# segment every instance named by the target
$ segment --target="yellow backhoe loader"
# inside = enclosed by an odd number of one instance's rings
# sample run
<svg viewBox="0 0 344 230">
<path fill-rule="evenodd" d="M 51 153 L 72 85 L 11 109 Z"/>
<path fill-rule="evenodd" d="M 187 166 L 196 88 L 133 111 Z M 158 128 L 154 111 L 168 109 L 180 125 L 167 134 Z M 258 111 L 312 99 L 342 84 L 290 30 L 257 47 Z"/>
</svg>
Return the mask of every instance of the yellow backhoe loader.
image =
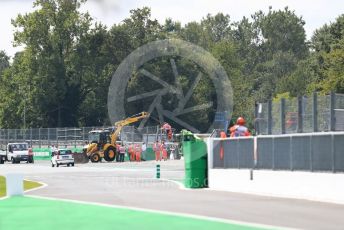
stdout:
<svg viewBox="0 0 344 230">
<path fill-rule="evenodd" d="M 93 130 L 89 132 L 89 144 L 83 148 L 83 152 L 87 158 L 91 160 L 91 162 L 99 162 L 102 158 L 108 161 L 113 161 L 115 158 L 117 153 L 116 146 L 116 141 L 123 127 L 130 124 L 134 123 L 142 119 L 149 117 L 149 113 L 145 112 L 140 113 L 132 116 L 120 121 L 116 122 L 114 126 L 114 129 L 110 130 L 102 129 L 104 130 Z"/>
</svg>

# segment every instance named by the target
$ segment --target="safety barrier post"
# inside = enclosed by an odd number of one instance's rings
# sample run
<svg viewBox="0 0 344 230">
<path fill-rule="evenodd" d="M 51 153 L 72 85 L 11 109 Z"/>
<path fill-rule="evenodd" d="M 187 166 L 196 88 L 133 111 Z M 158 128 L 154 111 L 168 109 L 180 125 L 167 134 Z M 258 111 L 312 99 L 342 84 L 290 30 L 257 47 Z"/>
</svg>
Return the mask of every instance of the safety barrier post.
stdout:
<svg viewBox="0 0 344 230">
<path fill-rule="evenodd" d="M 317 92 L 313 92 L 313 107 L 312 105 L 313 109 L 313 132 L 318 132 L 318 109 L 317 96 Z"/>
<path fill-rule="evenodd" d="M 160 177 L 160 166 L 158 163 L 156 166 L 156 179 L 159 179 Z"/>
<path fill-rule="evenodd" d="M 335 117 L 335 93 L 332 91 L 331 90 L 330 97 L 330 131 L 335 131 L 335 126 L 336 122 Z"/>
<path fill-rule="evenodd" d="M 30 128 L 30 146 L 33 147 L 33 141 L 32 138 L 33 140 L 32 133 L 32 128 Z"/>
<path fill-rule="evenodd" d="M 281 134 L 285 134 L 286 133 L 285 118 L 285 98 L 281 98 L 280 104 L 281 102 L 280 107 L 281 127 Z"/>
<path fill-rule="evenodd" d="M 309 151 L 310 149 L 309 155 L 310 153 L 310 171 L 313 172 L 313 136 L 314 135 L 310 134 L 310 147 Z"/>
<path fill-rule="evenodd" d="M 272 170 L 275 170 L 275 137 L 272 137 Z"/>
<path fill-rule="evenodd" d="M 49 146 L 51 145 L 50 140 L 50 128 L 47 128 L 47 137 L 48 141 L 47 139 L 48 143 L 48 147 Z"/>
<path fill-rule="evenodd" d="M 6 175 L 6 195 L 10 197 L 11 196 L 19 196 L 23 195 L 23 176 L 22 174 L 12 173 Z"/>
<path fill-rule="evenodd" d="M 76 148 L 76 128 L 74 128 L 74 148 Z"/>
<path fill-rule="evenodd" d="M 255 115 L 254 127 L 256 131 L 257 135 L 261 133 L 260 127 L 259 124 L 258 115 L 259 117 L 258 113 L 259 115 L 258 110 L 259 105 L 256 101 L 255 104 L 255 112 L 254 117 Z"/>
<path fill-rule="evenodd" d="M 293 161 L 293 137 L 291 134 L 289 141 L 290 148 L 289 151 L 290 167 L 291 172 L 292 171 L 294 170 Z"/>
<path fill-rule="evenodd" d="M 39 132 L 38 137 L 39 135 L 38 139 L 39 137 L 39 148 L 41 148 L 41 128 L 38 129 Z"/>
<path fill-rule="evenodd" d="M 303 131 L 303 98 L 304 97 L 300 96 L 298 98 L 298 116 L 297 131 L 298 133 L 302 133 Z"/>
<path fill-rule="evenodd" d="M 335 173 L 336 171 L 335 163 L 336 161 L 335 154 L 335 150 L 334 137 L 334 133 L 332 133 L 331 136 L 331 147 L 332 163 L 332 172 Z"/>
<path fill-rule="evenodd" d="M 58 132 L 58 128 L 55 128 L 56 136 L 56 146 L 59 146 L 59 137 L 58 134 L 59 136 Z"/>
<path fill-rule="evenodd" d="M 267 120 L 268 124 L 268 135 L 271 135 L 272 133 L 272 102 L 270 99 L 268 102 L 268 122 Z"/>
</svg>

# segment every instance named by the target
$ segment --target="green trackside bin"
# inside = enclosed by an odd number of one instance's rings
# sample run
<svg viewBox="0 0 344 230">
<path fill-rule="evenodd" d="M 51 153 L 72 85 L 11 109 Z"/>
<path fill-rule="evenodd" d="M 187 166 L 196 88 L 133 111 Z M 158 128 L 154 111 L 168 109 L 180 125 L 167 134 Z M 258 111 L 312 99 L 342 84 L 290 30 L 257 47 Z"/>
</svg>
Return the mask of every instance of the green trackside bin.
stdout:
<svg viewBox="0 0 344 230">
<path fill-rule="evenodd" d="M 183 129 L 182 134 L 182 149 L 184 157 L 185 165 L 185 179 L 184 183 L 186 188 L 202 188 L 207 187 L 207 147 L 205 142 L 201 139 L 197 137 L 190 132 Z"/>
</svg>

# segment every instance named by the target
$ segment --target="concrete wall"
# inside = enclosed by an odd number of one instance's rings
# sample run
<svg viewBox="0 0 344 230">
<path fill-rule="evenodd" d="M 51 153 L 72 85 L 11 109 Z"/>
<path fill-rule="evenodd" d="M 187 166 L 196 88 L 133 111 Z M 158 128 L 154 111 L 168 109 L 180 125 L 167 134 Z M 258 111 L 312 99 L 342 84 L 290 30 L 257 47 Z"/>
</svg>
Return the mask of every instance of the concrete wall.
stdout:
<svg viewBox="0 0 344 230">
<path fill-rule="evenodd" d="M 304 199 L 316 201 L 328 202 L 344 204 L 344 174 L 321 173 L 281 171 L 261 170 L 253 170 L 253 180 L 250 180 L 250 170 L 246 169 L 209 169 L 208 173 L 209 187 L 211 189 L 225 191 L 244 193 L 277 197 Z"/>
<path fill-rule="evenodd" d="M 217 142 L 212 139 L 207 139 L 208 163 L 208 180 L 210 189 L 217 190 L 251 194 L 278 197 L 302 199 L 317 201 L 337 203 L 344 204 L 344 173 L 320 172 L 283 170 L 259 169 L 252 170 L 253 180 L 251 180 L 251 169 L 225 168 L 214 167 L 217 163 L 217 157 L 219 151 L 216 147 Z M 336 146 L 336 149 L 341 152 L 344 151 L 343 147 L 344 142 L 340 142 L 340 146 Z M 294 157 L 294 161 L 299 163 L 304 162 Z M 336 158 L 337 162 L 342 162 L 343 159 Z M 259 150 L 257 154 L 259 160 Z M 255 153 L 252 153 L 252 157 L 254 157 Z M 282 146 L 279 150 L 283 151 Z"/>
</svg>

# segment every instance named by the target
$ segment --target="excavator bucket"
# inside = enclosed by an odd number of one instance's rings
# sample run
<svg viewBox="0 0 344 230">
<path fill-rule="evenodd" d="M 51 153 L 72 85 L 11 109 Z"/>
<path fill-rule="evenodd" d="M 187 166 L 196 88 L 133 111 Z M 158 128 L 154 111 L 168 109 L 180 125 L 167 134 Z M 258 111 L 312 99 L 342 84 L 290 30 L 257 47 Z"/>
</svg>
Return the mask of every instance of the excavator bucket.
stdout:
<svg viewBox="0 0 344 230">
<path fill-rule="evenodd" d="M 88 163 L 89 162 L 89 158 L 86 153 L 87 152 L 74 152 L 73 154 L 74 160 L 76 164 L 84 163 Z"/>
</svg>

